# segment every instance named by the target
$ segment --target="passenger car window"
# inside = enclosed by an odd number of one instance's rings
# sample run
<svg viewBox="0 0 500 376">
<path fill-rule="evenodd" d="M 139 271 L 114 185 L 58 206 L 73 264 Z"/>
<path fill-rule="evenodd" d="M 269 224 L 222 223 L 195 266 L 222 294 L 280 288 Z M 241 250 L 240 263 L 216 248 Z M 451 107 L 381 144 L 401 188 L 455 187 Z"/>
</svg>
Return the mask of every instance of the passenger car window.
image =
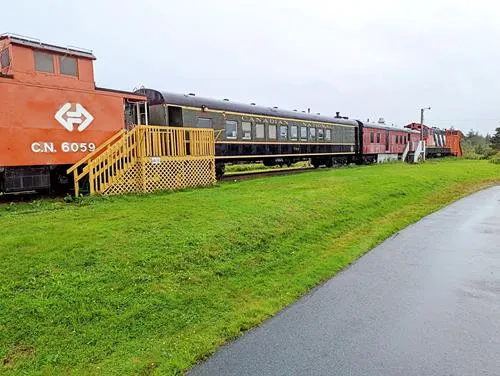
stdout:
<svg viewBox="0 0 500 376">
<path fill-rule="evenodd" d="M 285 140 L 289 139 L 288 138 L 288 126 L 284 125 L 280 126 L 280 139 Z"/>
<path fill-rule="evenodd" d="M 78 77 L 78 68 L 77 59 L 72 57 L 63 56 L 59 56 L 60 73 L 64 75 L 69 75 L 73 76 Z"/>
<path fill-rule="evenodd" d="M 300 136 L 301 140 L 303 140 L 307 141 L 307 127 L 303 126 L 301 127 L 300 128 Z"/>
<path fill-rule="evenodd" d="M 327 141 L 331 141 L 331 129 L 326 129 L 325 132 L 325 140 Z"/>
<path fill-rule="evenodd" d="M 377 133 L 376 137 L 377 135 L 377 143 L 380 143 L 380 133 Z"/>
<path fill-rule="evenodd" d="M 204 118 L 198 118 L 197 123 L 197 127 L 200 128 L 212 128 L 212 119 Z"/>
<path fill-rule="evenodd" d="M 311 140 L 315 140 L 316 138 L 316 129 L 315 127 L 311 127 L 309 130 L 309 139 Z"/>
<path fill-rule="evenodd" d="M 276 125 L 269 125 L 268 128 L 268 135 L 269 139 L 275 139 L 277 138 L 276 129 Z"/>
<path fill-rule="evenodd" d="M 10 66 L 10 59 L 9 50 L 10 49 L 6 48 L 0 52 L 0 67 L 3 68 Z"/>
<path fill-rule="evenodd" d="M 324 137 L 324 129 L 322 128 L 318 128 L 318 139 L 319 141 L 323 141 Z"/>
<path fill-rule="evenodd" d="M 374 133 L 372 132 L 370 132 L 370 142 L 373 143 L 374 143 Z"/>
<path fill-rule="evenodd" d="M 38 71 L 43 72 L 54 73 L 54 66 L 53 55 L 44 52 L 38 51 L 34 51 L 35 65 L 35 69 Z"/>
<path fill-rule="evenodd" d="M 251 123 L 249 122 L 242 122 L 242 139 L 248 140 L 252 139 L 251 130 Z"/>
<path fill-rule="evenodd" d="M 256 138 L 259 139 L 264 139 L 265 137 L 264 124 L 260 123 L 256 123 L 258 124 L 255 124 L 255 128 Z"/>
<path fill-rule="evenodd" d="M 292 125 L 290 129 L 290 132 L 291 140 L 297 140 L 298 136 L 298 129 L 296 125 Z"/>
<path fill-rule="evenodd" d="M 237 123 L 236 121 L 228 120 L 227 119 L 225 127 L 226 133 L 226 138 L 229 139 L 237 139 Z"/>
</svg>

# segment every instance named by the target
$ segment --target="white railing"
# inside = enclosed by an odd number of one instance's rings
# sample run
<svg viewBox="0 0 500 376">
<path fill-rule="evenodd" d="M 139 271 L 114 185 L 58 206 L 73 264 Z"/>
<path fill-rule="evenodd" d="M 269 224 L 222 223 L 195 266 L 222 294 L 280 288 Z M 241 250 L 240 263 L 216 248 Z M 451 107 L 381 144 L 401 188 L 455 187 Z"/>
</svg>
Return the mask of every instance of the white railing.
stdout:
<svg viewBox="0 0 500 376">
<path fill-rule="evenodd" d="M 406 159 L 408 155 L 410 148 L 410 142 L 408 142 L 402 155 L 402 161 L 406 161 Z"/>
<path fill-rule="evenodd" d="M 418 144 L 417 148 L 414 155 L 414 163 L 418 162 L 419 160 L 424 161 L 425 159 L 425 141 L 419 141 Z"/>
</svg>

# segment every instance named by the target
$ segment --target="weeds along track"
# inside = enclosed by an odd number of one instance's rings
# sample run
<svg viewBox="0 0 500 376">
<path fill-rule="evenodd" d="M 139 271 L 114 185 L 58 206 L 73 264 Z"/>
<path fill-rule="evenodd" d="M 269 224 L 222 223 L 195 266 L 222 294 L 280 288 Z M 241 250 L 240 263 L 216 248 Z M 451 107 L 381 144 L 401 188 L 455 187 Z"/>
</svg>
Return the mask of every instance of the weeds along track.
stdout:
<svg viewBox="0 0 500 376">
<path fill-rule="evenodd" d="M 279 169 L 259 170 L 253 171 L 237 172 L 224 175 L 222 178 L 217 180 L 221 181 L 244 180 L 258 178 L 266 176 L 271 176 L 288 175 L 306 172 L 315 170 L 314 167 L 301 167 L 297 168 L 287 168 Z"/>
</svg>

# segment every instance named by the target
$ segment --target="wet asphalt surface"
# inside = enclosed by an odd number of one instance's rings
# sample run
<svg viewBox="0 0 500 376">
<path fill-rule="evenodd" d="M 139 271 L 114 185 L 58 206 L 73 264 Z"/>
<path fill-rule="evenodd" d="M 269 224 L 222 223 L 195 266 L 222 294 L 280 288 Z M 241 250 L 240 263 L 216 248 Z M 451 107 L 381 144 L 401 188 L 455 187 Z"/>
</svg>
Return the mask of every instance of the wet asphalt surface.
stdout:
<svg viewBox="0 0 500 376">
<path fill-rule="evenodd" d="M 374 249 L 345 271 L 260 326 L 220 350 L 205 362 L 192 369 L 189 375 L 242 375 L 447 375 L 500 375 L 500 185 L 465 198 L 405 229 Z"/>
</svg>

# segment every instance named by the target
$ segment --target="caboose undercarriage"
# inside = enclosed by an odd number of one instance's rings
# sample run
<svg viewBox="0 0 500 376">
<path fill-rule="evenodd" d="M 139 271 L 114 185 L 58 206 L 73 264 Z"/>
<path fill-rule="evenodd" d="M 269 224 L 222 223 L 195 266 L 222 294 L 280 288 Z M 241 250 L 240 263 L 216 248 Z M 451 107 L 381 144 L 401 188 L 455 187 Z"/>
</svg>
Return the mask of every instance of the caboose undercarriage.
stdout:
<svg viewBox="0 0 500 376">
<path fill-rule="evenodd" d="M 66 171 L 69 165 L 53 165 L 51 166 L 24 166 L 0 168 L 0 193 L 9 193 L 30 192 L 34 191 L 41 192 L 55 193 L 60 194 L 68 191 L 70 187 L 68 178 Z"/>
</svg>

